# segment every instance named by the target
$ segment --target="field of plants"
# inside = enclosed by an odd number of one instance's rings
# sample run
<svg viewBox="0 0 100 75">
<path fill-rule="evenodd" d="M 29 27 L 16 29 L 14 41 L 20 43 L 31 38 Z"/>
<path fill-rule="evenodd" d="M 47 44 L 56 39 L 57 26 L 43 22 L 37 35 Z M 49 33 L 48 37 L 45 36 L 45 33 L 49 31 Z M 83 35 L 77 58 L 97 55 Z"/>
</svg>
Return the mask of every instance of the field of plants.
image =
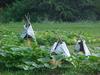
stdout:
<svg viewBox="0 0 100 75">
<path fill-rule="evenodd" d="M 91 22 L 87 21 L 85 22 L 80 22 L 70 23 L 62 22 L 64 23 L 54 22 L 48 22 L 36 23 L 32 23 L 36 38 L 36 42 L 33 41 L 31 47 L 27 46 L 27 41 L 20 38 L 20 36 L 23 30 L 23 27 L 24 23 L 22 22 L 15 22 L 17 23 L 12 22 L 8 23 L 0 24 L 0 68 L 0 75 L 100 75 L 100 22 Z M 52 55 L 50 54 L 50 50 L 55 41 L 59 40 L 58 39 L 58 36 L 60 36 L 66 43 L 71 54 L 71 57 L 66 57 L 62 55 Z M 76 41 L 75 41 L 80 34 L 84 39 L 85 39 L 90 51 L 92 55 L 90 56 L 84 56 L 84 54 L 75 52 L 74 46 L 75 48 Z"/>
</svg>

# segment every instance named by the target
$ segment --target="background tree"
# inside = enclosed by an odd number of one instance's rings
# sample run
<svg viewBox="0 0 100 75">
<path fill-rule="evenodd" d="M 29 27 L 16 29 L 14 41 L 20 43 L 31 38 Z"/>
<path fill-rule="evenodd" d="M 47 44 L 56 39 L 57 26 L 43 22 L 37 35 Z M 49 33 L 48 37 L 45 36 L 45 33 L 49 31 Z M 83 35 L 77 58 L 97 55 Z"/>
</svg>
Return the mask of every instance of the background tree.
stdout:
<svg viewBox="0 0 100 75">
<path fill-rule="evenodd" d="M 0 0 L 0 7 L 5 7 L 15 1 L 16 0 Z"/>
<path fill-rule="evenodd" d="M 27 13 L 29 12 L 31 15 L 33 21 L 39 21 L 39 22 L 44 20 L 57 21 L 73 21 L 88 20 L 96 20 L 98 16 L 99 10 L 97 5 L 95 4 L 98 0 L 97 1 L 89 0 L 17 0 L 12 3 L 8 5 L 9 6 L 5 8 L 4 11 L 1 12 L 1 16 L 0 17 L 1 21 L 18 21 L 22 20 L 23 16 Z"/>
</svg>

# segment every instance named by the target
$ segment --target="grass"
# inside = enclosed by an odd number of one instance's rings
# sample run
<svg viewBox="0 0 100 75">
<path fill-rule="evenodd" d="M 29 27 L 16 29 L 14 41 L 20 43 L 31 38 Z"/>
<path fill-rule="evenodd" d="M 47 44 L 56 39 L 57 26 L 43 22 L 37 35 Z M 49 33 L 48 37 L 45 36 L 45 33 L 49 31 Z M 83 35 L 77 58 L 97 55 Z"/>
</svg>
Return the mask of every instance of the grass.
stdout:
<svg viewBox="0 0 100 75">
<path fill-rule="evenodd" d="M 65 23 L 61 22 L 63 23 L 55 22 L 50 22 L 36 23 L 32 23 L 33 27 L 34 30 L 37 31 L 43 31 L 52 30 L 50 31 L 54 30 L 52 31 L 57 30 L 71 32 L 85 32 L 91 34 L 91 35 L 100 37 L 100 22 L 96 21 L 98 22 L 79 22 L 71 23 L 67 23 L 63 22 Z M 11 23 L 4 24 L 0 24 L 0 30 L 6 29 L 9 30 L 19 33 L 23 30 L 23 24 L 25 23 L 21 22 L 17 22 L 15 23 L 13 22 L 9 22 Z"/>
<path fill-rule="evenodd" d="M 91 22 L 88 21 L 84 22 L 80 22 L 70 23 L 62 22 L 64 23 L 54 22 L 50 22 L 36 23 L 32 23 L 33 27 L 34 30 L 37 31 L 45 31 L 49 30 L 53 31 L 51 30 L 55 31 L 57 30 L 71 32 L 80 32 L 78 33 L 83 32 L 85 32 L 91 35 L 92 38 L 92 36 L 95 37 L 100 38 L 100 23 L 99 21 L 95 22 Z M 60 72 L 60 69 L 59 72 L 56 70 L 52 71 L 54 70 L 48 71 L 46 72 L 45 70 L 39 71 L 40 70 L 36 71 L 38 70 L 30 71 L 10 71 L 6 70 L 8 71 L 0 71 L 0 75 L 87 75 L 84 73 L 77 73 L 73 71 L 73 72 L 70 70 L 65 70 L 64 72 Z M 9 22 L 11 23 L 4 24 L 0 24 L 0 30 L 4 31 L 5 30 L 14 31 L 12 32 L 20 33 L 23 29 L 23 24 L 25 23 L 21 22 L 17 22 L 15 23 L 13 22 Z M 92 44 L 90 45 L 91 47 L 95 45 L 95 46 L 99 46 L 100 48 L 100 43 L 96 43 L 98 44 Z M 69 46 L 70 49 L 72 46 Z M 99 52 L 100 52 L 100 51 L 96 51 Z"/>
<path fill-rule="evenodd" d="M 19 71 L 15 72 L 7 71 L 5 72 L 0 72 L 0 75 L 70 75 L 68 74 L 73 75 L 75 75 L 75 73 L 71 72 L 66 72 L 61 74 L 55 73 L 50 74 L 52 73 L 46 73 L 48 72 L 44 73 L 40 72 L 41 73 L 30 71 L 25 72 L 27 71 Z M 84 75 L 82 74 L 78 73 L 80 74 L 78 75 Z"/>
<path fill-rule="evenodd" d="M 67 70 L 63 69 L 62 70 L 60 69 L 54 69 L 52 70 L 44 69 L 38 70 L 36 69 L 32 71 L 2 71 L 1 70 L 0 75 L 88 75 L 86 74 L 90 75 L 92 74 L 81 72 L 82 73 L 78 72 L 77 72 L 71 69 L 65 69 Z M 94 75 L 93 73 L 92 75 Z"/>
</svg>

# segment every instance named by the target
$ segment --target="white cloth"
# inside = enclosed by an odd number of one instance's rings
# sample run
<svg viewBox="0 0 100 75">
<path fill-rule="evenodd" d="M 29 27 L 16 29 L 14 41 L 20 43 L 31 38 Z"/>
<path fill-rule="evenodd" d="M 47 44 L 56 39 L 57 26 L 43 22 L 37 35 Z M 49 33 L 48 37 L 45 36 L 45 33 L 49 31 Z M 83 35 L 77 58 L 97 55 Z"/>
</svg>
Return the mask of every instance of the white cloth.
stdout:
<svg viewBox="0 0 100 75">
<path fill-rule="evenodd" d="M 80 51 L 80 45 L 79 44 L 80 40 L 78 40 L 75 46 L 75 50 L 78 51 Z"/>
<path fill-rule="evenodd" d="M 69 58 L 70 54 L 68 49 L 66 45 L 65 42 L 63 42 L 58 44 L 58 42 L 55 42 L 54 45 L 52 46 L 51 52 L 54 52 L 58 54 L 61 54 L 62 53 L 63 55 L 68 56 Z M 57 44 L 58 44 L 58 45 Z"/>
<path fill-rule="evenodd" d="M 24 25 L 24 31 L 21 36 L 23 38 L 27 35 L 31 36 L 33 39 L 37 39 L 35 37 L 35 32 L 33 30 L 32 26 L 30 24 L 27 28 L 26 25 Z"/>
<path fill-rule="evenodd" d="M 85 42 L 85 41 L 84 39 L 83 44 L 85 55 L 86 56 L 92 55 L 91 54 Z"/>
<path fill-rule="evenodd" d="M 85 55 L 86 56 L 92 55 L 91 54 L 85 42 L 85 40 L 82 40 L 83 41 L 83 44 Z M 80 47 L 79 42 L 81 42 L 81 40 L 79 40 L 78 40 L 75 46 L 75 50 L 80 51 Z"/>
</svg>

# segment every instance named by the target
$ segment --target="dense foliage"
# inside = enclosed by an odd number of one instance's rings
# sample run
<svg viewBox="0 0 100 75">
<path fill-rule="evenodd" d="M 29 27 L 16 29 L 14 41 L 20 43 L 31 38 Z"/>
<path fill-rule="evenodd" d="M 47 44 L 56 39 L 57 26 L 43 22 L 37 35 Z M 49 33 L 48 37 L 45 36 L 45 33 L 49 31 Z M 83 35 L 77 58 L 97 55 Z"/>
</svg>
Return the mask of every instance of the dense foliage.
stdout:
<svg viewBox="0 0 100 75">
<path fill-rule="evenodd" d="M 26 74 L 30 72 L 31 70 L 32 74 L 31 75 L 35 74 L 36 75 L 42 75 L 40 74 L 46 75 L 51 74 L 56 75 L 60 74 L 61 75 L 67 75 L 65 74 L 74 75 L 88 75 L 98 75 L 100 72 L 100 49 L 99 44 L 100 46 L 99 29 L 99 24 L 95 23 L 94 24 L 90 23 L 73 23 L 73 28 L 72 25 L 69 23 L 68 25 L 61 23 L 47 23 L 41 24 L 43 23 L 37 23 L 34 28 L 35 28 L 36 31 L 35 32 L 37 43 L 33 42 L 31 48 L 27 46 L 27 40 L 22 40 L 20 37 L 20 33 L 22 30 L 22 23 L 11 23 L 7 24 L 1 24 L 0 33 L 0 72 L 3 75 L 1 72 L 6 73 L 4 74 L 7 75 L 6 72 L 4 72 L 5 70 L 10 71 L 10 74 L 13 70 L 14 75 L 20 75 Z M 51 55 L 50 52 L 51 47 L 58 38 L 58 37 L 62 38 L 66 43 L 71 54 L 71 57 L 66 57 L 62 55 Z M 75 41 L 80 33 L 81 37 L 85 39 L 90 51 L 92 54 L 92 56 L 84 56 L 84 54 L 75 52 L 74 49 Z M 20 71 L 21 74 L 19 74 L 19 72 L 16 74 L 14 73 L 18 71 Z M 84 31 L 80 32 L 84 27 Z M 93 29 L 93 32 L 90 31 L 90 27 L 92 31 Z M 75 29 L 77 30 L 79 31 L 75 31 Z M 56 27 L 59 26 L 59 28 Z M 95 30 L 94 28 L 95 26 Z M 10 75 L 9 73 L 8 75 Z M 85 29 L 86 28 L 88 29 Z M 69 29 L 71 30 L 68 30 Z M 99 33 L 96 33 L 97 32 Z"/>
<path fill-rule="evenodd" d="M 95 20 L 100 18 L 98 17 L 100 12 L 99 13 L 99 8 L 100 8 L 98 4 L 99 3 L 98 0 L 95 1 L 91 0 L 15 0 L 17 1 L 13 2 L 13 4 L 9 4 L 2 12 L 0 16 L 0 20 L 3 21 L 7 22 L 8 21 L 18 21 L 22 20 L 23 16 L 27 13 L 29 12 L 31 15 L 32 20 L 35 21 L 42 21 L 46 20 L 45 21 L 49 20 L 51 21 L 55 20 L 60 21 L 72 21 L 87 20 Z M 9 1 L 11 0 L 7 0 Z"/>
<path fill-rule="evenodd" d="M 0 7 L 3 8 L 15 1 L 16 0 L 0 0 Z"/>
<path fill-rule="evenodd" d="M 87 73 L 91 72 L 92 73 L 98 73 L 100 70 L 100 57 L 98 53 L 98 55 L 86 57 L 80 54 L 81 55 L 77 55 L 77 54 L 73 52 L 71 57 L 68 57 L 70 58 L 60 55 L 50 55 L 50 49 L 51 43 L 52 45 L 54 41 L 57 40 L 57 37 L 54 36 L 54 32 L 46 31 L 48 32 L 37 32 L 36 34 L 38 45 L 33 42 L 32 47 L 30 48 L 24 43 L 27 41 L 22 41 L 19 36 L 20 35 L 17 35 L 13 32 L 5 30 L 4 32 L 0 31 L 0 62 L 1 66 L 3 63 L 3 67 L 5 67 L 11 69 L 17 69 L 32 70 L 38 68 L 38 69 L 41 68 L 55 69 L 56 68 L 66 68 L 71 69 L 78 71 L 83 72 L 83 71 Z M 63 37 L 67 44 L 71 44 L 70 45 L 75 43 L 76 42 L 72 40 L 74 39 L 75 40 L 77 36 L 77 34 L 76 33 L 72 33 L 66 34 L 66 32 L 62 32 Z M 96 41 L 93 41 L 95 43 L 99 41 L 100 41 L 98 38 Z M 89 35 L 84 34 L 82 34 L 87 36 L 85 37 L 88 37 Z M 93 38 L 89 39 L 90 40 L 92 41 L 93 39 L 91 39 Z M 13 36 L 12 38 L 9 36 Z M 87 40 L 88 42 L 88 39 L 86 38 Z"/>
</svg>

